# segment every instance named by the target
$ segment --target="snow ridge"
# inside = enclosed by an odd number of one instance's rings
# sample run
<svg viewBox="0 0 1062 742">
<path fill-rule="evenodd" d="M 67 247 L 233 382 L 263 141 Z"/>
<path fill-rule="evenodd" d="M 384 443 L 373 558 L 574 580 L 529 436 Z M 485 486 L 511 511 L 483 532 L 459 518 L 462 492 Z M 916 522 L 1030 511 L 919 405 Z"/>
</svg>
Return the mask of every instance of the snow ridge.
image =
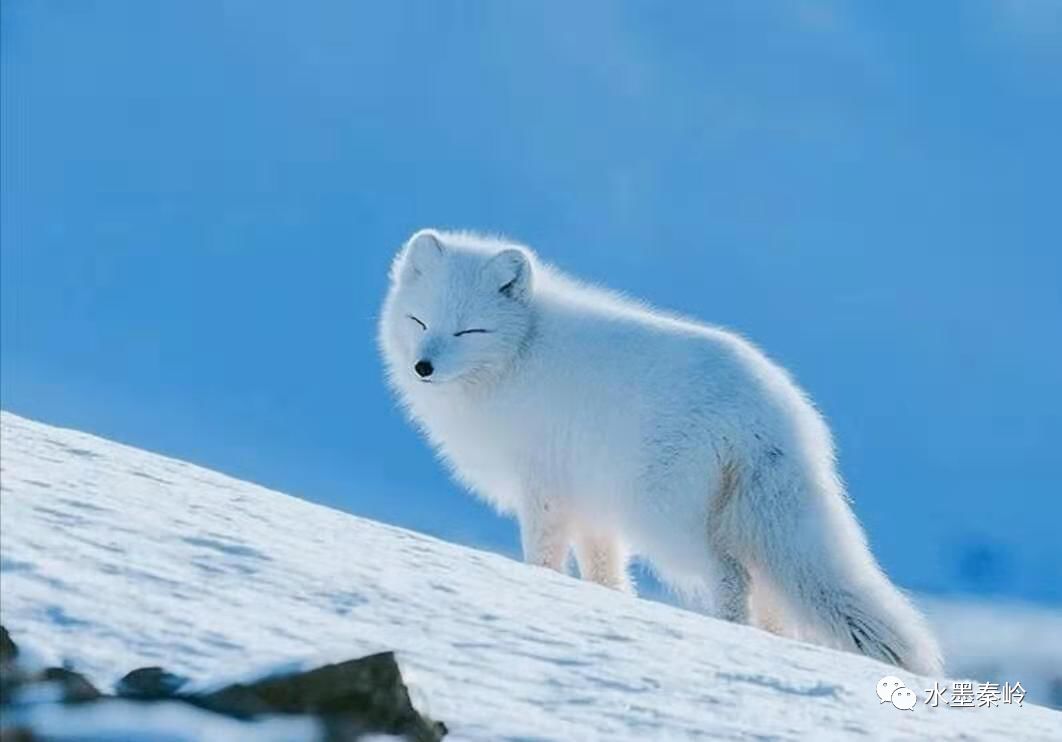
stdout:
<svg viewBox="0 0 1062 742">
<path fill-rule="evenodd" d="M 0 620 L 18 641 L 47 647 L 104 687 L 116 681 L 111 669 L 157 664 L 208 685 L 230 679 L 233 667 L 307 664 L 396 649 L 417 707 L 448 724 L 455 740 L 637 740 L 738 739 L 770 735 L 783 739 L 912 738 L 959 739 L 1053 739 L 1062 725 L 1062 714 L 1032 705 L 965 710 L 919 706 L 907 713 L 877 702 L 875 684 L 895 668 L 625 595 L 517 562 L 348 515 L 158 455 L 0 412 Z M 933 680 L 900 674 L 911 689 L 930 688 Z"/>
</svg>

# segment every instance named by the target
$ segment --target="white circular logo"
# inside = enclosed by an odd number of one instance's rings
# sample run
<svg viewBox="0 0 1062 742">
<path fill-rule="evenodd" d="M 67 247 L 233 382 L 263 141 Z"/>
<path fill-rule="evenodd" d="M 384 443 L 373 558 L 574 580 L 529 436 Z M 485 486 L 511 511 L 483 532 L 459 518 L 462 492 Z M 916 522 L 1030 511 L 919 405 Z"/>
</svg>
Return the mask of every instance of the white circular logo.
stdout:
<svg viewBox="0 0 1062 742">
<path fill-rule="evenodd" d="M 903 710 L 912 710 L 917 702 L 917 698 L 915 694 L 911 689 L 902 686 L 893 692 L 891 699 L 892 704 L 898 709 Z"/>
<path fill-rule="evenodd" d="M 897 689 L 905 687 L 903 681 L 894 676 L 884 676 L 878 683 L 876 687 L 876 691 L 881 703 L 891 702 L 893 694 Z"/>
</svg>

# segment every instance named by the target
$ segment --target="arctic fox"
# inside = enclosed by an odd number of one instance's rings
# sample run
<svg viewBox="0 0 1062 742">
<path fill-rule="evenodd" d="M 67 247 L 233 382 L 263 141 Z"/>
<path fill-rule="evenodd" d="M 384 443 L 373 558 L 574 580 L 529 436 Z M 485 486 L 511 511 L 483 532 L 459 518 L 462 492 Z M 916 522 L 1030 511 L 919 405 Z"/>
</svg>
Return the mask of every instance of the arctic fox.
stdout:
<svg viewBox="0 0 1062 742">
<path fill-rule="evenodd" d="M 925 621 L 880 569 L 850 508 L 835 466 L 833 442 L 824 420 L 787 373 L 744 339 L 724 330 L 665 313 L 567 277 L 523 246 L 474 234 L 424 230 L 413 235 L 395 259 L 379 325 L 379 340 L 389 379 L 408 412 L 461 482 L 502 511 L 517 516 L 526 562 L 562 571 L 573 548 L 582 578 L 632 592 L 627 565 L 632 553 L 645 558 L 664 582 L 681 591 L 706 596 L 715 615 L 862 654 L 926 675 L 941 672 L 940 653 Z"/>
</svg>

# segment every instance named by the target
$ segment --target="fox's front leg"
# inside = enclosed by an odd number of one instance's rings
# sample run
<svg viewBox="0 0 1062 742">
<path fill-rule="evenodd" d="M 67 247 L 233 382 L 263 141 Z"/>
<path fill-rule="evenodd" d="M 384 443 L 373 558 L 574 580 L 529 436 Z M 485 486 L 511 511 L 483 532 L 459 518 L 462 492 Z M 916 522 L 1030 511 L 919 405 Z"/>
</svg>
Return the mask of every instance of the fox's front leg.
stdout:
<svg viewBox="0 0 1062 742">
<path fill-rule="evenodd" d="M 581 578 L 624 592 L 635 594 L 635 589 L 628 572 L 628 557 L 625 547 L 616 539 L 609 535 L 581 529 L 575 540 L 575 550 Z"/>
<path fill-rule="evenodd" d="M 568 556 L 571 532 L 570 518 L 566 508 L 555 498 L 547 495 L 532 494 L 526 497 L 518 514 L 524 559 L 526 563 L 550 568 L 559 571 L 564 571 Z"/>
</svg>

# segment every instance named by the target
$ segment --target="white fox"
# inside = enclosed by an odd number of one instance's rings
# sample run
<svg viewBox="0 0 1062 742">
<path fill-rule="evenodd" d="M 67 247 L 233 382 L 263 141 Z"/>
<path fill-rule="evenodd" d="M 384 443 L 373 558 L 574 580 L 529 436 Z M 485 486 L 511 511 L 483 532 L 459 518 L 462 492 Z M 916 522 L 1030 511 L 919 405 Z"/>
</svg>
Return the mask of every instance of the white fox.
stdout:
<svg viewBox="0 0 1062 742">
<path fill-rule="evenodd" d="M 835 467 L 833 443 L 826 423 L 788 374 L 745 340 L 730 332 L 663 312 L 569 278 L 522 246 L 473 234 L 423 230 L 413 236 L 395 258 L 378 337 L 389 378 L 412 418 L 461 481 L 504 513 L 517 515 L 526 562 L 562 571 L 573 547 L 582 578 L 632 592 L 627 565 L 632 553 L 647 559 L 664 582 L 681 592 L 707 595 L 715 615 L 866 655 L 925 675 L 941 672 L 940 652 L 924 619 L 881 571 L 851 510 Z"/>
</svg>

